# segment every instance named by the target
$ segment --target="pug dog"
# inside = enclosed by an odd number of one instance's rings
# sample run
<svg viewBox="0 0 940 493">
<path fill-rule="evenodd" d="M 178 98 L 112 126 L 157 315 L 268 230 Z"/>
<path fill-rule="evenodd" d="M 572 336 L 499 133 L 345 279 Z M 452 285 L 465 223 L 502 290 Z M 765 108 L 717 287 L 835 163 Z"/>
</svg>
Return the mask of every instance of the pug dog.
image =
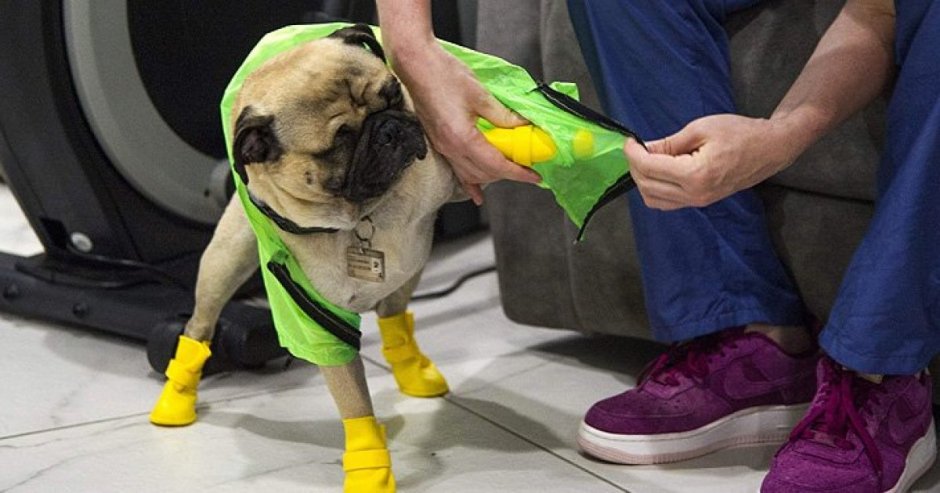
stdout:
<svg viewBox="0 0 940 493">
<path fill-rule="evenodd" d="M 449 164 L 430 146 L 406 89 L 389 69 L 381 47 L 368 26 L 356 25 L 285 51 L 264 63 L 245 79 L 232 114 L 234 168 L 246 185 L 252 203 L 276 225 L 277 234 L 321 296 L 343 309 L 359 313 L 375 309 L 379 315 L 384 348 L 402 392 L 423 396 L 441 395 L 447 391 L 446 382 L 415 344 L 408 302 L 431 250 L 433 227 L 437 211 L 446 202 L 466 199 Z M 228 205 L 200 262 L 195 295 L 195 307 L 167 373 L 168 380 L 150 420 L 159 425 L 184 425 L 195 421 L 196 388 L 220 312 L 235 291 L 259 267 L 258 243 L 237 193 Z M 361 359 L 357 356 L 344 366 L 320 366 L 346 430 L 345 491 L 390 492 L 395 490 L 383 428 L 375 420 Z M 347 255 L 363 248 L 365 240 L 369 251 L 381 251 L 384 256 L 380 271 L 353 272 Z"/>
</svg>

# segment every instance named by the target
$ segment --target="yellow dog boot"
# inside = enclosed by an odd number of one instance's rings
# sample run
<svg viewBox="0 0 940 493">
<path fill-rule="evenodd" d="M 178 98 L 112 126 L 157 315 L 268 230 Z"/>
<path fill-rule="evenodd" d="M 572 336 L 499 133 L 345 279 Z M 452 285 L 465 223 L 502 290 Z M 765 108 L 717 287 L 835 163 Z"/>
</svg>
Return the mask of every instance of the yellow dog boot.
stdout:
<svg viewBox="0 0 940 493">
<path fill-rule="evenodd" d="M 174 358 L 170 361 L 165 373 L 167 380 L 157 402 L 150 415 L 150 421 L 154 424 L 164 426 L 182 426 L 190 424 L 196 420 L 195 406 L 197 397 L 196 390 L 201 376 L 201 372 L 204 364 L 211 354 L 208 341 L 202 343 L 181 334 Z"/>
<path fill-rule="evenodd" d="M 363 417 L 343 420 L 346 440 L 346 451 L 343 457 L 343 467 L 345 474 L 344 493 L 395 493 L 396 489 L 395 481 L 391 468 L 391 458 L 386 444 L 385 427 L 377 423 L 373 416 Z"/>
<path fill-rule="evenodd" d="M 446 394 L 449 390 L 446 380 L 431 360 L 426 357 L 420 350 L 414 338 L 414 318 L 412 312 L 408 311 L 400 314 L 377 319 L 383 342 L 383 354 L 387 362 L 391 365 L 393 374 L 401 392 L 414 397 L 436 397 Z"/>
</svg>

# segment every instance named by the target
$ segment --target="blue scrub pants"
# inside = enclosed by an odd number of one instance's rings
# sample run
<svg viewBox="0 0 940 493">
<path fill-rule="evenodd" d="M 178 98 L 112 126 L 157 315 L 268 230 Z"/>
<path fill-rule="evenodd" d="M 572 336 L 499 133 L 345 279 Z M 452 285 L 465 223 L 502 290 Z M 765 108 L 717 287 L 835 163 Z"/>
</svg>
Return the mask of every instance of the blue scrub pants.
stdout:
<svg viewBox="0 0 940 493">
<path fill-rule="evenodd" d="M 940 0 L 897 0 L 896 60 L 900 69 L 887 114 L 887 144 L 879 171 L 875 216 L 847 271 L 828 322 L 820 337 L 824 350 L 843 365 L 862 372 L 886 374 L 911 374 L 923 369 L 940 348 Z M 666 212 L 646 208 L 636 190 L 629 198 L 653 336 L 662 341 L 682 340 L 753 322 L 799 326 L 804 320 L 803 304 L 772 246 L 760 201 L 753 190 L 745 190 L 708 207 Z M 569 9 L 585 58 L 606 111 L 649 141 L 672 134 L 696 118 L 712 114 L 736 112 L 731 88 L 728 40 L 723 24 L 729 13 L 761 2 L 757 0 L 568 0 Z"/>
</svg>

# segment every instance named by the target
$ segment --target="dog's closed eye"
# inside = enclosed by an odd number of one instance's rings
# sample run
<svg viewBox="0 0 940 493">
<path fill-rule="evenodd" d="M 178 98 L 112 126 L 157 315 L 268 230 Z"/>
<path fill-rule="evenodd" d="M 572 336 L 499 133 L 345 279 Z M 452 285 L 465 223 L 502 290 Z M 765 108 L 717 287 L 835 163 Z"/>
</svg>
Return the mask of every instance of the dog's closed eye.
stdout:
<svg viewBox="0 0 940 493">
<path fill-rule="evenodd" d="M 337 164 L 345 164 L 337 162 L 344 158 L 348 158 L 354 149 L 356 145 L 358 137 L 358 132 L 353 128 L 347 124 L 342 124 L 336 129 L 330 146 L 321 151 L 315 152 L 311 155 L 315 158 L 322 161 L 333 161 Z"/>
<path fill-rule="evenodd" d="M 341 124 L 337 129 L 334 135 L 333 142 L 335 147 L 336 146 L 356 138 L 356 131 L 346 124 Z"/>
</svg>

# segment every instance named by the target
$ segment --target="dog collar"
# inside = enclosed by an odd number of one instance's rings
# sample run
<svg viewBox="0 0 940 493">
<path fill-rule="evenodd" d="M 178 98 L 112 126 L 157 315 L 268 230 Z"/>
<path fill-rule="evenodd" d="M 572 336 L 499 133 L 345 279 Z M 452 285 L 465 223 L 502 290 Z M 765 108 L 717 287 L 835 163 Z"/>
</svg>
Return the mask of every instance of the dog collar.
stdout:
<svg viewBox="0 0 940 493">
<path fill-rule="evenodd" d="M 311 227 L 304 227 L 281 215 L 264 202 L 249 192 L 247 194 L 252 204 L 263 214 L 267 217 L 281 230 L 291 234 L 300 235 L 305 235 L 321 233 L 335 233 L 339 231 L 337 228 L 329 228 L 313 226 Z"/>
</svg>

